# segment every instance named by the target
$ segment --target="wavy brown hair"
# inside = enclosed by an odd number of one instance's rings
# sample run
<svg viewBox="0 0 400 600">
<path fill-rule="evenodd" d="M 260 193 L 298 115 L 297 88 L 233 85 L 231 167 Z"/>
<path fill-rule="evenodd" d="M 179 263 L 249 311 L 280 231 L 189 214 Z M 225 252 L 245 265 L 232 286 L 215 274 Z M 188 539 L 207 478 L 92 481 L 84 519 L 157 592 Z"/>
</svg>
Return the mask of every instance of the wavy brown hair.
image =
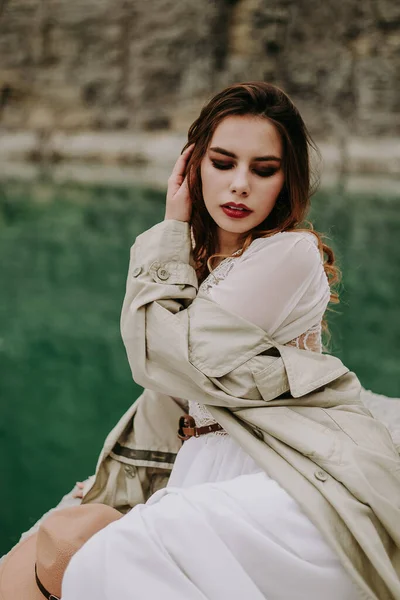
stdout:
<svg viewBox="0 0 400 600">
<path fill-rule="evenodd" d="M 191 144 L 195 144 L 191 157 L 187 166 L 189 188 L 192 204 L 191 226 L 194 244 L 194 256 L 196 271 L 201 283 L 211 270 L 212 259 L 218 255 L 217 225 L 210 215 L 205 205 L 202 192 L 201 163 L 217 127 L 225 117 L 240 115 L 249 115 L 268 119 L 277 129 L 282 139 L 283 153 L 284 184 L 273 210 L 263 222 L 247 234 L 238 257 L 245 251 L 254 239 L 269 236 L 282 231 L 305 230 L 312 232 L 316 237 L 331 291 L 330 301 L 336 304 L 339 300 L 335 286 L 340 278 L 340 272 L 336 265 L 333 251 L 323 240 L 323 236 L 314 230 L 311 223 L 304 221 L 310 206 L 310 198 L 316 188 L 317 179 L 313 180 L 314 175 L 311 168 L 311 150 L 319 156 L 318 151 L 310 135 L 298 110 L 288 96 L 280 88 L 264 82 L 249 82 L 232 85 L 217 94 L 203 107 L 199 116 L 190 127 L 188 133 L 188 141 L 183 150 Z"/>
</svg>

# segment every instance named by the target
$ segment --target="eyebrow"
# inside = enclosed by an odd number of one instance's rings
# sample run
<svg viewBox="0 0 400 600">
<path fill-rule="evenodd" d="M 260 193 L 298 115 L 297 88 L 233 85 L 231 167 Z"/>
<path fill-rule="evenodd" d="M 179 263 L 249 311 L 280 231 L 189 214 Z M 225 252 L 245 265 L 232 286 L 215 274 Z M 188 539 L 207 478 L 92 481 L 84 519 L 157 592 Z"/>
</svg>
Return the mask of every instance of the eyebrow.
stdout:
<svg viewBox="0 0 400 600">
<path fill-rule="evenodd" d="M 233 158 L 237 158 L 237 156 L 233 153 L 227 150 L 220 147 L 211 147 L 210 150 L 218 153 Z M 281 162 L 282 160 L 281 158 L 273 155 L 267 155 L 265 156 L 256 157 L 252 160 L 257 161 L 274 161 Z"/>
</svg>

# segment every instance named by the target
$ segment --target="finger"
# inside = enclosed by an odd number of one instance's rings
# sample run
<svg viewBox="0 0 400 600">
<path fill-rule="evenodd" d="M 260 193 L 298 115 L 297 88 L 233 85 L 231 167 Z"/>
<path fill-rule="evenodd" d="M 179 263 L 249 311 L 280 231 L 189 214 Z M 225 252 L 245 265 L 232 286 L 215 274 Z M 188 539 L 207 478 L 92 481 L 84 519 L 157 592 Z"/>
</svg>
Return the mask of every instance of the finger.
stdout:
<svg viewBox="0 0 400 600">
<path fill-rule="evenodd" d="M 180 194 L 181 192 L 184 196 L 185 197 L 189 194 L 188 183 L 188 178 L 187 175 L 184 179 L 182 184 L 180 188 Z"/>
<path fill-rule="evenodd" d="M 171 176 L 171 180 L 180 184 L 181 184 L 184 176 L 186 167 L 189 159 L 194 147 L 194 144 L 191 144 L 178 158 L 172 171 Z"/>
</svg>

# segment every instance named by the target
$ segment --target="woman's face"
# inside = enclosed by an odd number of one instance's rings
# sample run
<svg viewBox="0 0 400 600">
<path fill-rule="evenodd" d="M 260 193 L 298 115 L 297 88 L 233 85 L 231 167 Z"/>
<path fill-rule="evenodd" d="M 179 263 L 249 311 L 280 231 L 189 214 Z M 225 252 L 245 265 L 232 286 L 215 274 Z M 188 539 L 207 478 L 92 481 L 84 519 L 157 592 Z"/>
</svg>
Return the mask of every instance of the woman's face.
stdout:
<svg viewBox="0 0 400 600">
<path fill-rule="evenodd" d="M 275 126 L 265 118 L 247 115 L 226 117 L 216 128 L 207 151 L 201 163 L 202 190 L 206 208 L 217 225 L 224 232 L 241 235 L 247 233 L 264 221 L 271 212 L 284 183 L 282 144 L 281 138 Z"/>
</svg>

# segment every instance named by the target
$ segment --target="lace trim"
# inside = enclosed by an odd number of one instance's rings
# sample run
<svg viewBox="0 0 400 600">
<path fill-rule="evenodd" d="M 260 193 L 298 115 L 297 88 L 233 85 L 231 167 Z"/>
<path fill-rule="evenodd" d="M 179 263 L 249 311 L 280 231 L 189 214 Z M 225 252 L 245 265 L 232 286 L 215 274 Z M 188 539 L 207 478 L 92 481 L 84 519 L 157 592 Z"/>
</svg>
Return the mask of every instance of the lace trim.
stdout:
<svg viewBox="0 0 400 600">
<path fill-rule="evenodd" d="M 297 347 L 295 348 L 322 353 L 322 330 L 321 325 L 322 324 L 318 323 L 296 338 L 284 345 L 292 346 Z"/>
<path fill-rule="evenodd" d="M 242 250 L 238 250 L 228 257 L 222 260 L 209 274 L 199 287 L 199 291 L 200 291 L 208 295 L 212 287 L 213 287 L 226 278 L 228 274 L 231 270 L 234 265 L 235 258 Z"/>
<path fill-rule="evenodd" d="M 189 413 L 195 420 L 197 427 L 201 427 L 207 425 L 211 425 L 216 422 L 206 407 L 203 405 L 193 401 L 189 401 Z M 219 431 L 207 433 L 206 436 L 225 436 L 229 434 L 224 430 L 219 430 Z"/>
</svg>

